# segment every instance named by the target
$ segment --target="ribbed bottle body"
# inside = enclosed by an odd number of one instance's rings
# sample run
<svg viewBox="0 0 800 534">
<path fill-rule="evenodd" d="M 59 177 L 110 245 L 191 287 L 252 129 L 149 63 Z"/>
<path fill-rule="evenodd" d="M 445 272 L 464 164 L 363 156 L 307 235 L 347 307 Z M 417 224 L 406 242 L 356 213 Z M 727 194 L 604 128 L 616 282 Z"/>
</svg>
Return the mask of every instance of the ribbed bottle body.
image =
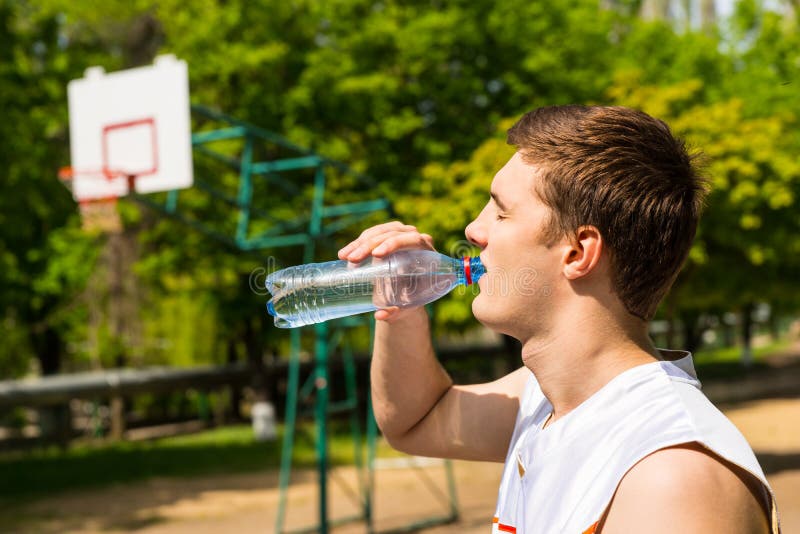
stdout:
<svg viewBox="0 0 800 534">
<path fill-rule="evenodd" d="M 269 276 L 266 283 L 273 296 L 268 305 L 268 310 L 275 318 L 275 324 L 280 327 L 291 328 L 395 306 L 403 308 L 425 305 L 447 294 L 460 283 L 465 283 L 464 260 L 451 258 L 433 251 L 409 250 L 397 252 L 384 258 L 369 258 L 357 264 L 340 261 L 310 264 L 288 268 Z M 474 258 L 466 263 L 474 267 L 480 261 Z"/>
</svg>

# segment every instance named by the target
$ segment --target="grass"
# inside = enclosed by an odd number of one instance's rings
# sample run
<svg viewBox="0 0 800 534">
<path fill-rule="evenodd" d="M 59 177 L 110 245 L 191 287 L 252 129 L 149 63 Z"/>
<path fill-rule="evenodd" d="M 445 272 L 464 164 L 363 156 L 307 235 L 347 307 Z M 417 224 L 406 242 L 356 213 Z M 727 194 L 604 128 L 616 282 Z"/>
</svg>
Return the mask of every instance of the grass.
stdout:
<svg viewBox="0 0 800 534">
<path fill-rule="evenodd" d="M 213 429 L 199 433 L 144 442 L 127 442 L 75 445 L 64 451 L 55 447 L 32 451 L 0 454 L 0 506 L 6 507 L 21 502 L 69 490 L 93 488 L 137 481 L 153 477 L 188 477 L 213 474 L 245 472 L 279 468 L 281 443 L 280 437 L 275 442 L 261 443 L 255 441 L 251 427 L 247 424 Z M 344 465 L 354 463 L 353 439 L 344 428 L 332 426 L 329 443 L 331 465 Z M 302 426 L 298 432 L 293 452 L 293 467 L 311 467 L 315 465 L 316 457 L 310 426 Z M 389 448 L 379 441 L 379 454 L 384 455 Z"/>
</svg>

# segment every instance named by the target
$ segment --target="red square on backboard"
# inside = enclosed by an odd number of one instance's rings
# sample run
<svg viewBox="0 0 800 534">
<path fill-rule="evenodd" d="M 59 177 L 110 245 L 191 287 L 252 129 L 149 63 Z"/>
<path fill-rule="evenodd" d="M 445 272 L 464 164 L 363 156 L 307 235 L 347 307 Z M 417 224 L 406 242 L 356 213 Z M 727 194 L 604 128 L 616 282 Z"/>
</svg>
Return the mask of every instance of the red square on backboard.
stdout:
<svg viewBox="0 0 800 534">
<path fill-rule="evenodd" d="M 142 119 L 107 125 L 103 127 L 102 138 L 103 164 L 103 170 L 130 176 L 145 176 L 154 174 L 158 172 L 158 150 L 155 121 L 152 117 Z"/>
</svg>

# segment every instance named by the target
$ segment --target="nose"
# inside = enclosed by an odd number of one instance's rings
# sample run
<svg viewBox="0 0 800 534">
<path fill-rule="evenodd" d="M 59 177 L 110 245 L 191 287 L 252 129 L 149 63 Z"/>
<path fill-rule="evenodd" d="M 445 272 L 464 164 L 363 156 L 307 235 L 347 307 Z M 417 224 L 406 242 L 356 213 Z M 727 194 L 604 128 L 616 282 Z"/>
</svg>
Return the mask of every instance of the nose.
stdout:
<svg viewBox="0 0 800 534">
<path fill-rule="evenodd" d="M 487 235 L 484 226 L 480 222 L 480 217 L 477 218 L 465 227 L 465 236 L 470 243 L 477 246 L 482 249 L 486 247 L 487 241 Z"/>
</svg>

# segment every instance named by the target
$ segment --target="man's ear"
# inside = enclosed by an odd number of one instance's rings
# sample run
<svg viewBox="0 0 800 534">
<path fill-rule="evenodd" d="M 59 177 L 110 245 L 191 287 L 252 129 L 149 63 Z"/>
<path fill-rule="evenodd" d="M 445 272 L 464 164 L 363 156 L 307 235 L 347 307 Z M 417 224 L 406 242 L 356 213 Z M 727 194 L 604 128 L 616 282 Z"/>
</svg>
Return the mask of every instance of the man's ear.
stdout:
<svg viewBox="0 0 800 534">
<path fill-rule="evenodd" d="M 581 226 L 576 231 L 569 245 L 565 247 L 565 251 L 563 257 L 563 272 L 568 280 L 576 280 L 590 273 L 598 263 L 600 259 L 604 244 L 602 237 L 598 229 L 593 226 Z"/>
</svg>

